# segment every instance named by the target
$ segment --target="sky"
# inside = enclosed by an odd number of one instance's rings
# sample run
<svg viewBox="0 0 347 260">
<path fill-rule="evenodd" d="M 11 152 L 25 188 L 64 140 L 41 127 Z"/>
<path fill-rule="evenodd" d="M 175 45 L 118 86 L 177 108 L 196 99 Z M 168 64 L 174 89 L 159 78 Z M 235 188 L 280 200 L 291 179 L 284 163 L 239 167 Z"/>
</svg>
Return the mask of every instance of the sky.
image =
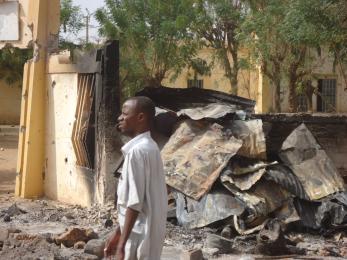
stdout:
<svg viewBox="0 0 347 260">
<path fill-rule="evenodd" d="M 73 4 L 75 5 L 79 5 L 81 9 L 81 11 L 85 14 L 87 14 L 86 9 L 88 9 L 90 13 L 96 12 L 94 11 L 104 5 L 104 0 L 73 0 Z M 91 18 L 89 31 L 90 39 L 91 42 L 97 42 L 99 38 L 97 33 L 98 29 L 98 22 L 94 19 L 93 15 Z M 78 35 L 76 38 L 74 35 L 68 35 L 69 39 L 71 39 L 78 42 L 80 38 L 81 39 L 85 40 L 86 36 L 86 31 L 84 28 Z"/>
</svg>

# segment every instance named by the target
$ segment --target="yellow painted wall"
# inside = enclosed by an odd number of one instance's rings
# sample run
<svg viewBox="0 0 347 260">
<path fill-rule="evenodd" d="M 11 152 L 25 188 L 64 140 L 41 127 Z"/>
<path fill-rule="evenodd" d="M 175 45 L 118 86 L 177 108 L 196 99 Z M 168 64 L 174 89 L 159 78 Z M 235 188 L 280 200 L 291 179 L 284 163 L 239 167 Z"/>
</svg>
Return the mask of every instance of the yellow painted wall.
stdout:
<svg viewBox="0 0 347 260">
<path fill-rule="evenodd" d="M 21 88 L 18 84 L 10 85 L 9 85 L 5 82 L 0 80 L 0 125 L 18 125 L 20 120 L 21 98 Z"/>
<path fill-rule="evenodd" d="M 247 70 L 240 70 L 238 78 L 239 86 L 238 91 L 238 95 L 243 97 L 252 99 L 256 101 L 255 113 L 266 113 L 275 111 L 273 108 L 275 103 L 274 96 L 274 88 L 268 78 L 262 74 L 259 68 L 255 68 Z M 337 113 L 347 113 L 347 83 L 342 75 L 340 66 L 337 66 L 334 72 L 333 69 L 333 59 L 326 50 L 319 58 L 313 50 L 311 54 L 312 59 L 311 64 L 314 76 L 321 79 L 328 78 L 334 78 L 337 80 L 336 101 Z M 198 79 L 203 79 L 204 83 L 204 88 L 211 89 L 228 93 L 231 93 L 230 85 L 224 74 L 223 68 L 217 64 L 212 70 L 210 76 L 198 76 Z M 178 77 L 173 80 L 171 80 L 172 75 L 169 75 L 163 82 L 163 86 L 186 88 L 188 79 L 194 79 L 194 72 L 185 68 Z M 287 82 L 283 78 L 281 105 L 282 112 L 289 112 L 289 105 L 288 100 L 289 92 L 286 86 Z M 198 53 L 198 57 L 210 62 L 214 51 L 210 49 L 203 49 Z M 314 94 L 313 99 L 314 112 L 316 110 L 317 104 L 317 98 Z M 241 56 L 246 57 L 247 53 L 244 49 L 241 53 Z M 313 84 L 317 86 L 319 80 L 313 80 Z M 344 68 L 346 77 L 347 75 L 347 68 Z"/>
<path fill-rule="evenodd" d="M 255 68 L 255 69 L 240 70 L 238 77 L 238 95 L 247 98 L 255 100 L 259 100 L 259 70 Z M 198 75 L 198 79 L 203 79 L 204 88 L 209 89 L 215 90 L 227 93 L 231 93 L 231 88 L 230 84 L 228 80 L 224 75 L 225 74 L 223 68 L 218 63 L 212 68 L 210 76 L 202 76 Z M 186 68 L 182 72 L 178 77 L 172 80 L 172 74 L 168 76 L 168 78 L 163 81 L 163 85 L 169 87 L 173 87 L 186 88 L 188 79 L 194 79 L 194 70 Z M 198 56 L 199 57 L 205 60 L 209 63 L 212 61 L 213 53 L 213 49 L 204 49 L 199 51 Z M 244 51 L 239 55 L 246 57 L 247 53 Z"/>
</svg>

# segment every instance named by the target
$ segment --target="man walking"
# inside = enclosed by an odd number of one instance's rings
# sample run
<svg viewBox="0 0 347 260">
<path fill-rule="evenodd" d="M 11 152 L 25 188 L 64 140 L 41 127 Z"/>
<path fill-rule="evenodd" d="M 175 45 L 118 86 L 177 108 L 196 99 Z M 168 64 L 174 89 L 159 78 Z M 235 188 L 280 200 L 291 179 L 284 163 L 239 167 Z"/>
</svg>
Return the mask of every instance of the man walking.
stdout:
<svg viewBox="0 0 347 260">
<path fill-rule="evenodd" d="M 109 241 L 105 248 L 105 257 L 110 257 L 115 252 L 117 260 L 159 260 L 161 255 L 165 234 L 167 210 L 167 193 L 162 162 L 159 149 L 157 145 L 150 135 L 150 130 L 155 114 L 155 107 L 152 101 L 146 97 L 136 97 L 128 99 L 123 105 L 122 113 L 118 119 L 119 123 L 118 128 L 124 134 L 133 138 L 121 148 L 125 158 L 121 176 L 119 180 L 117 193 L 118 199 L 117 207 L 118 213 L 119 226 Z"/>
</svg>

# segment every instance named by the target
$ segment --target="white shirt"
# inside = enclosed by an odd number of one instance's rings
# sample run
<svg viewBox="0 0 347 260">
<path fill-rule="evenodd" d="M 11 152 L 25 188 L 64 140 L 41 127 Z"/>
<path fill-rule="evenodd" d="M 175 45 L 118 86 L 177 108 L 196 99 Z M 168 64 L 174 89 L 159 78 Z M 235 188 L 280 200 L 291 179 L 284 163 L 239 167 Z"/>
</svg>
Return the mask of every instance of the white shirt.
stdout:
<svg viewBox="0 0 347 260">
<path fill-rule="evenodd" d="M 124 155 L 124 161 L 122 173 L 120 178 L 117 191 L 118 201 L 118 218 L 121 229 L 124 227 L 126 208 L 131 208 L 140 212 L 133 228 L 132 232 L 139 234 L 144 238 L 138 249 L 139 259 L 158 260 L 160 259 L 165 234 L 167 211 L 167 193 L 162 160 L 158 146 L 151 137 L 150 132 L 146 132 L 135 137 L 122 147 L 122 151 Z"/>
</svg>

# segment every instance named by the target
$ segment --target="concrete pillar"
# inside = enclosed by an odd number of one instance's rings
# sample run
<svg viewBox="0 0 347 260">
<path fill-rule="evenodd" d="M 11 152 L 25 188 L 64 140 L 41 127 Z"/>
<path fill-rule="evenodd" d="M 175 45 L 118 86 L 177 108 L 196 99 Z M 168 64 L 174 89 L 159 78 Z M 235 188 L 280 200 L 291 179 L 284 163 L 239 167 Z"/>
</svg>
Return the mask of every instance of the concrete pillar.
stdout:
<svg viewBox="0 0 347 260">
<path fill-rule="evenodd" d="M 35 198 L 43 195 L 44 164 L 45 152 L 45 147 L 44 143 L 45 135 L 45 107 L 46 85 L 46 65 L 48 52 L 56 48 L 60 22 L 60 0 L 29 0 L 29 6 L 28 19 L 30 24 L 32 24 L 33 43 L 34 47 L 33 59 L 27 62 L 24 69 L 22 104 L 21 110 L 19 146 L 18 153 L 17 173 L 15 195 L 26 198 Z"/>
</svg>

